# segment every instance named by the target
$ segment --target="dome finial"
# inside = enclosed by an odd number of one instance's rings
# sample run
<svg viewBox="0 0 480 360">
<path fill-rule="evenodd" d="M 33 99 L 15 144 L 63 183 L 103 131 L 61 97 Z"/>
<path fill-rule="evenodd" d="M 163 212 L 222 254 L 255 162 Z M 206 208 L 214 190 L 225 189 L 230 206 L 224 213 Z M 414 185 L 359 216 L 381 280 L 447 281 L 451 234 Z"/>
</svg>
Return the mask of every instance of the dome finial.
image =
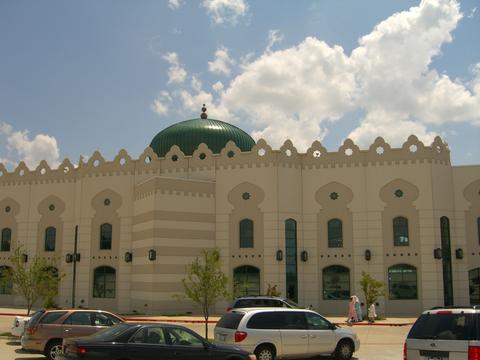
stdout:
<svg viewBox="0 0 480 360">
<path fill-rule="evenodd" d="M 203 106 L 201 110 L 202 110 L 201 119 L 207 119 L 208 116 L 206 112 L 207 110 L 206 106 L 205 105 L 204 103 Z"/>
</svg>

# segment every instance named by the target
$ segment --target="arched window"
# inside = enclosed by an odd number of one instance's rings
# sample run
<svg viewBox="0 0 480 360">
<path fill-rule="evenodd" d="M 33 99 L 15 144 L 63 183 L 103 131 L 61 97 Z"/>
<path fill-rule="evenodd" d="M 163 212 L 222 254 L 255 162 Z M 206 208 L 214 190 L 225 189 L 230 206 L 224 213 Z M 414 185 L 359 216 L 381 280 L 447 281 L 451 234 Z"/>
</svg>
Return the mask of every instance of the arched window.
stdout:
<svg viewBox="0 0 480 360">
<path fill-rule="evenodd" d="M 339 248 L 343 247 L 343 236 L 342 221 L 338 219 L 332 219 L 328 221 L 328 247 L 331 248 Z"/>
<path fill-rule="evenodd" d="M 55 251 L 56 235 L 56 228 L 54 227 L 47 227 L 45 231 L 44 247 L 45 251 Z"/>
<path fill-rule="evenodd" d="M 11 242 L 12 232 L 10 228 L 3 228 L 1 234 L 1 238 L 0 251 L 10 251 L 11 246 Z"/>
<path fill-rule="evenodd" d="M 480 217 L 478 217 L 477 220 L 477 229 L 478 241 L 480 245 Z"/>
<path fill-rule="evenodd" d="M 393 219 L 393 228 L 394 242 L 394 246 L 408 246 L 409 244 L 408 218 L 403 217 L 397 217 Z"/>
<path fill-rule="evenodd" d="M 238 297 L 243 296 L 260 295 L 260 271 L 258 268 L 251 266 L 241 266 L 234 269 L 234 296 Z"/>
<path fill-rule="evenodd" d="M 292 300 L 297 303 L 298 299 L 298 292 L 297 269 L 297 222 L 293 219 L 287 219 L 285 222 L 285 241 L 286 249 L 285 254 L 286 276 L 286 280 L 287 298 Z"/>
<path fill-rule="evenodd" d="M 110 250 L 112 245 L 112 225 L 108 223 L 105 223 L 100 226 L 100 250 Z"/>
<path fill-rule="evenodd" d="M 470 270 L 469 273 L 469 284 L 470 304 L 473 305 L 480 305 L 480 268 L 475 268 L 477 269 Z"/>
<path fill-rule="evenodd" d="M 240 248 L 253 248 L 254 246 L 254 225 L 252 220 L 248 219 L 244 219 L 240 221 L 239 226 L 239 230 Z"/>
<path fill-rule="evenodd" d="M 337 265 L 333 265 L 327 267 L 323 269 L 322 273 L 323 281 L 323 300 L 348 300 L 350 297 L 350 272 L 348 268 L 343 266 Z"/>
<path fill-rule="evenodd" d="M 13 283 L 10 277 L 9 273 L 10 269 L 8 266 L 0 266 L 0 295 L 8 295 L 12 294 L 13 287 Z"/>
<path fill-rule="evenodd" d="M 414 299 L 418 299 L 417 282 L 417 270 L 414 266 L 406 264 L 400 264 L 392 266 L 388 270 L 389 294 L 389 300 Z"/>
<path fill-rule="evenodd" d="M 98 298 L 115 298 L 116 280 L 116 272 L 114 268 L 106 266 L 102 266 L 94 269 L 93 293 L 93 297 Z"/>
</svg>

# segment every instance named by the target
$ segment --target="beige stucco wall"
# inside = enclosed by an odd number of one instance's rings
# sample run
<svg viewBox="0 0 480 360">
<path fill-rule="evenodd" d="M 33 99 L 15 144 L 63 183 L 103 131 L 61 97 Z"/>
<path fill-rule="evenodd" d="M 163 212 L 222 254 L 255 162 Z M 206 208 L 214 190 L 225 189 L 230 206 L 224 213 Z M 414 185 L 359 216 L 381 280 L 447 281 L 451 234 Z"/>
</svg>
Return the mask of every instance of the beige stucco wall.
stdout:
<svg viewBox="0 0 480 360">
<path fill-rule="evenodd" d="M 76 304 L 88 307 L 104 308 L 122 312 L 180 313 L 198 310 L 188 301 L 178 301 L 174 295 L 183 293 L 181 282 L 186 267 L 203 249 L 217 247 L 221 250 L 224 272 L 231 277 L 235 268 L 244 265 L 256 266 L 260 271 L 261 291 L 274 284 L 285 294 L 285 261 L 276 261 L 276 250 L 285 251 L 285 220 L 291 218 L 297 221 L 297 263 L 299 304 L 311 306 L 326 314 L 346 314 L 347 301 L 323 300 L 322 270 L 329 265 L 342 265 L 350 269 L 350 292 L 362 297 L 359 283 L 361 272 L 365 271 L 388 285 L 388 267 L 398 264 L 408 264 L 417 267 L 418 300 L 389 300 L 388 293 L 379 300 L 378 312 L 394 315 L 414 315 L 425 308 L 443 304 L 442 263 L 433 258 L 433 249 L 441 246 L 439 224 L 441 215 L 450 218 L 455 304 L 468 304 L 468 271 L 480 265 L 480 252 L 476 220 L 480 215 L 480 166 L 454 167 L 450 165 L 448 148 L 438 138 L 428 147 L 411 136 L 401 149 L 393 149 L 380 138 L 367 150 L 361 150 L 349 139 L 335 152 L 329 152 L 316 141 L 305 154 L 299 154 L 289 140 L 277 151 L 261 139 L 251 152 L 242 153 L 232 142 L 219 154 L 212 154 L 204 144 L 191 156 L 184 156 L 176 146 L 161 160 L 149 148 L 135 161 L 122 149 L 113 161 L 105 161 L 98 152 L 77 167 L 67 161 L 53 171 L 43 162 L 31 172 L 22 164 L 11 173 L 0 165 L 0 228 L 12 227 L 14 245 L 21 244 L 30 256 L 55 256 L 63 274 L 58 300 L 60 306 L 69 307 L 72 290 L 72 264 L 65 263 L 65 255 L 73 251 L 75 225 L 79 226 L 79 248 L 81 260 L 77 265 Z M 94 299 L 92 292 L 93 272 L 96 267 L 106 265 L 116 269 L 116 295 L 114 299 Z M 410 244 L 406 247 L 393 247 L 392 218 L 403 215 L 409 219 Z M 238 222 L 245 217 L 254 220 L 254 248 L 244 250 L 239 247 Z M 337 218 L 343 221 L 343 248 L 327 248 L 327 220 Z M 105 222 L 113 224 L 113 245 L 111 250 L 99 250 L 99 226 Z M 43 237 L 46 226 L 57 227 L 57 246 L 54 254 L 43 252 Z M 0 295 L 0 304 L 22 304 L 19 297 Z M 0 265 L 8 265 L 8 253 L 0 253 Z M 124 262 L 124 252 L 133 252 L 133 262 Z M 464 259 L 455 259 L 456 248 L 463 249 Z M 156 250 L 156 260 L 150 261 L 147 254 L 150 249 Z M 308 251 L 308 262 L 300 261 L 301 251 Z M 364 258 L 366 248 L 373 254 L 370 262 Z M 405 194 L 401 199 L 393 195 L 398 188 Z M 330 199 L 331 192 L 338 193 L 339 199 Z M 226 304 L 221 302 L 216 311 L 222 311 Z M 251 194 L 246 201 L 241 195 L 245 193 Z M 200 152 L 207 155 L 203 161 L 199 157 Z M 6 205 L 13 209 L 8 213 L 4 212 Z M 226 156 L 229 151 L 236 153 L 233 157 Z M 172 161 L 172 155 L 178 155 L 178 161 Z M 48 210 L 51 204 L 55 205 L 55 211 Z"/>
</svg>

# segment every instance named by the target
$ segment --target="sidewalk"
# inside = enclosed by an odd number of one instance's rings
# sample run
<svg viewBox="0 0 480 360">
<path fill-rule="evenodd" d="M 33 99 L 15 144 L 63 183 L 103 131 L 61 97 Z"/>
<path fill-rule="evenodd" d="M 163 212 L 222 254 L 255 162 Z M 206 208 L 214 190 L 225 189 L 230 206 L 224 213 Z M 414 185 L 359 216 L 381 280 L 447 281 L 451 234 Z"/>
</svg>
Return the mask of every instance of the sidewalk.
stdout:
<svg viewBox="0 0 480 360">
<path fill-rule="evenodd" d="M 204 318 L 200 315 L 169 316 L 163 315 L 135 315 L 131 314 L 125 315 L 120 314 L 126 321 L 137 322 L 162 322 L 185 323 L 204 323 Z M 406 326 L 411 325 L 415 322 L 416 318 L 390 317 L 384 320 L 379 320 L 372 324 L 371 324 L 366 321 L 350 324 L 353 326 Z M 0 308 L 0 316 L 26 316 L 26 308 Z M 324 315 L 328 320 L 336 324 L 344 326 L 348 326 L 345 317 L 332 316 Z M 211 315 L 208 322 L 210 324 L 215 324 L 220 319 L 221 315 Z"/>
</svg>

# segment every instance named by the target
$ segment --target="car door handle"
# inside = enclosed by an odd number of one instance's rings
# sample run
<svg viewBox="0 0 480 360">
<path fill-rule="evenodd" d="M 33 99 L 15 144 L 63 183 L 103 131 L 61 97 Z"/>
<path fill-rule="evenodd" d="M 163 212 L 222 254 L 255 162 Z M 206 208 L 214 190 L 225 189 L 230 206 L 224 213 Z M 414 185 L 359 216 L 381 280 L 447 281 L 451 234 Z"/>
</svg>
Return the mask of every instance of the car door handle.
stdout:
<svg viewBox="0 0 480 360">
<path fill-rule="evenodd" d="M 316 338 L 316 335 L 310 335 L 311 338 Z"/>
<path fill-rule="evenodd" d="M 299 337 L 303 339 L 308 338 L 308 335 L 302 335 Z"/>
</svg>

